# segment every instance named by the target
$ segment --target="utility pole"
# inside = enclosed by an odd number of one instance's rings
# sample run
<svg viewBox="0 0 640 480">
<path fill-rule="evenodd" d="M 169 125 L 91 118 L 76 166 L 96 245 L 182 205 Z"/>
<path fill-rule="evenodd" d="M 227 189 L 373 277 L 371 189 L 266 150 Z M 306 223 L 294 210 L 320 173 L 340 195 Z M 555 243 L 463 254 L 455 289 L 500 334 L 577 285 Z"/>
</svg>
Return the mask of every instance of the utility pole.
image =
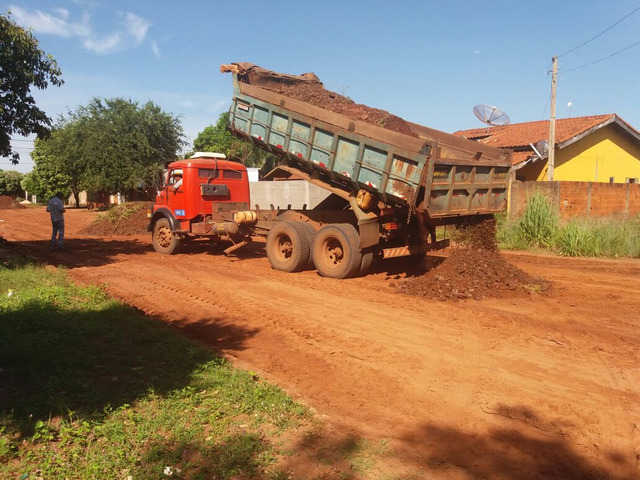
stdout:
<svg viewBox="0 0 640 480">
<path fill-rule="evenodd" d="M 550 102 L 550 124 L 549 143 L 548 166 L 548 180 L 553 182 L 555 155 L 555 134 L 556 112 L 556 85 L 558 65 L 557 60 L 557 55 L 552 58 L 553 65 L 552 74 L 551 100 Z"/>
</svg>

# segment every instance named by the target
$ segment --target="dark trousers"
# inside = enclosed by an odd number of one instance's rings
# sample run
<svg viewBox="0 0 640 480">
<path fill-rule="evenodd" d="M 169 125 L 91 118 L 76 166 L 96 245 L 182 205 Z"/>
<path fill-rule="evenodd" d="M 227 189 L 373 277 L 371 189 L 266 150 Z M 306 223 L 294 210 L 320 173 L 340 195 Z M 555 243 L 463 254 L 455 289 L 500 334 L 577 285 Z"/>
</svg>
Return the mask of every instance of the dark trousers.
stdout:
<svg viewBox="0 0 640 480">
<path fill-rule="evenodd" d="M 52 223 L 52 232 L 51 243 L 52 247 L 56 247 L 56 243 L 59 248 L 64 248 L 64 220 L 60 220 Z M 57 242 L 55 241 L 57 236 Z"/>
</svg>

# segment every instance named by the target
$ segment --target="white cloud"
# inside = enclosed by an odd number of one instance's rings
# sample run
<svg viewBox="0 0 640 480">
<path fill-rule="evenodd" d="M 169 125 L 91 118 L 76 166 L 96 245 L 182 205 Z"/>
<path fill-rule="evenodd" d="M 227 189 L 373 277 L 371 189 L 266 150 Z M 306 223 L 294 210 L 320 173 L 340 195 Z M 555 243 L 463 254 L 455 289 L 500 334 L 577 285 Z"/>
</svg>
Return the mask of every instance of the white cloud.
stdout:
<svg viewBox="0 0 640 480">
<path fill-rule="evenodd" d="M 159 46 L 157 41 L 153 40 L 151 43 L 151 47 L 153 52 L 157 59 L 158 58 L 162 58 L 161 52 L 160 51 Z"/>
<path fill-rule="evenodd" d="M 150 26 L 150 22 L 141 17 L 129 12 L 125 14 L 124 22 L 123 23 L 125 31 L 138 45 L 143 42 Z"/>
<path fill-rule="evenodd" d="M 151 24 L 149 21 L 131 12 L 120 13 L 120 20 L 118 28 L 112 32 L 104 34 L 98 34 L 90 28 L 90 15 L 86 13 L 83 14 L 80 21 L 74 22 L 70 20 L 70 13 L 67 9 L 61 8 L 54 9 L 52 14 L 38 10 L 32 11 L 16 6 L 10 6 L 9 9 L 17 23 L 25 27 L 30 28 L 39 33 L 49 34 L 66 38 L 77 37 L 81 39 L 84 46 L 88 51 L 99 54 L 107 54 L 138 46 L 144 42 Z M 157 46 L 152 48 L 157 56 Z"/>
<path fill-rule="evenodd" d="M 87 36 L 91 34 L 88 24 L 89 20 L 89 16 L 84 14 L 80 22 L 68 22 L 69 11 L 62 8 L 54 9 L 55 14 L 50 14 L 37 10 L 34 12 L 30 12 L 20 7 L 11 5 L 8 9 L 17 23 L 24 27 L 31 28 L 37 32 L 65 37 L 66 38 L 73 36 Z"/>
<path fill-rule="evenodd" d="M 474 53 L 476 55 L 480 55 L 481 53 L 481 51 L 479 50 L 475 50 Z"/>
<path fill-rule="evenodd" d="M 83 41 L 84 46 L 90 51 L 100 54 L 107 54 L 122 50 L 127 46 L 132 45 L 136 47 L 143 43 L 151 24 L 147 20 L 132 13 L 128 12 L 122 15 L 121 26 L 121 30 L 99 37 L 93 35 Z"/>
<path fill-rule="evenodd" d="M 88 38 L 83 41 L 83 44 L 87 50 L 99 54 L 107 54 L 120 49 L 123 43 L 123 39 L 121 33 L 115 33 L 99 38 Z"/>
</svg>

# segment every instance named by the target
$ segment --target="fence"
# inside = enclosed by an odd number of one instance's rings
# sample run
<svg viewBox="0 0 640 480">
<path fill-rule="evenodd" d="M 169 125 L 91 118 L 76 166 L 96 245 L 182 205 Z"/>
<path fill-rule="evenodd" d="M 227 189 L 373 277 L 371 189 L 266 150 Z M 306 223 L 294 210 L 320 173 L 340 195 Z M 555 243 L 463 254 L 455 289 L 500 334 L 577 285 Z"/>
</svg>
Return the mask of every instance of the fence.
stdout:
<svg viewBox="0 0 640 480">
<path fill-rule="evenodd" d="M 509 202 L 509 216 L 518 216 L 526 206 L 527 198 L 535 193 L 540 193 L 550 200 L 556 207 L 561 218 L 586 217 L 602 217 L 616 215 L 628 215 L 632 216 L 640 214 L 640 184 L 623 183 L 571 182 L 567 181 L 547 182 L 540 182 L 532 181 L 522 182 L 514 181 L 511 186 Z"/>
</svg>

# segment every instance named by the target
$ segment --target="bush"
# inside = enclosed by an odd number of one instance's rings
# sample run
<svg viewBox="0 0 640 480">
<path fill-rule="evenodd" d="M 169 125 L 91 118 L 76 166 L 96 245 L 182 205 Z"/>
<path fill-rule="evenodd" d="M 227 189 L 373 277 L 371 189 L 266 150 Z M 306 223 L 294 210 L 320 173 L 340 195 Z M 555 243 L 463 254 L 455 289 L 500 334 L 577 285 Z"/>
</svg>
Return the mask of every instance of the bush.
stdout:
<svg viewBox="0 0 640 480">
<path fill-rule="evenodd" d="M 500 248 L 520 250 L 540 248 L 556 252 L 561 255 L 570 256 L 596 257 L 600 256 L 617 258 L 622 257 L 640 258 L 640 215 L 633 218 L 618 217 L 594 219 L 584 218 L 575 219 L 562 223 L 550 202 L 542 195 L 538 193 L 528 198 L 526 210 L 517 219 L 509 220 L 505 214 L 497 214 L 497 238 Z"/>
<path fill-rule="evenodd" d="M 557 250 L 561 255 L 572 256 L 590 256 L 627 257 L 640 258 L 640 218 L 631 219 L 609 218 L 607 219 L 575 219 L 570 221 L 562 228 L 557 240 Z"/>
<path fill-rule="evenodd" d="M 550 202 L 541 193 L 536 193 L 528 198 L 526 207 L 523 213 L 516 220 L 508 220 L 504 214 L 497 215 L 497 240 L 502 248 L 522 249 L 533 248 L 552 248 L 558 229 L 558 216 Z"/>
</svg>

